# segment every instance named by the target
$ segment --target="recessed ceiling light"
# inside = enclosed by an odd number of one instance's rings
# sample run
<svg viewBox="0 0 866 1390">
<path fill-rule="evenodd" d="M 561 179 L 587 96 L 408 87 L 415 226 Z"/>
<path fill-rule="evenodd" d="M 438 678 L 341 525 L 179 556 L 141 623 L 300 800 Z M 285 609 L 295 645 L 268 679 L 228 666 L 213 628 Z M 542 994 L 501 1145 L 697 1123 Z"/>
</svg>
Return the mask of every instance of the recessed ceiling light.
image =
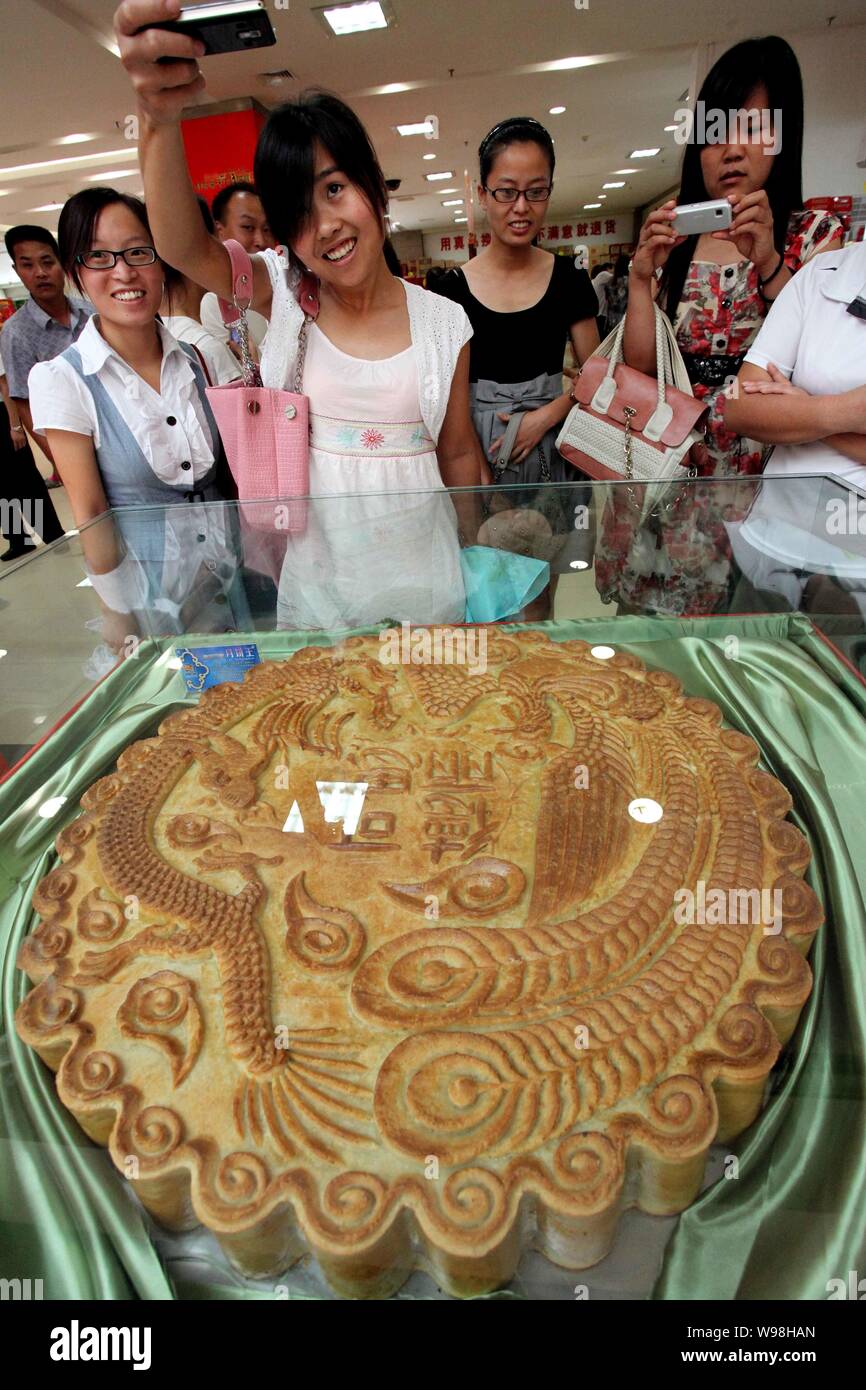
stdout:
<svg viewBox="0 0 866 1390">
<path fill-rule="evenodd" d="M 49 142 L 57 146 L 72 145 L 84 143 L 97 139 L 98 135 L 86 133 L 74 133 Z"/>
<path fill-rule="evenodd" d="M 589 562 L 585 560 L 575 560 L 570 563 L 570 568 L 577 570 L 584 570 L 589 568 Z"/>
<path fill-rule="evenodd" d="M 378 89 L 377 94 L 382 95 L 401 93 L 406 91 L 413 90 L 414 84 L 397 82 L 395 83 L 385 84 Z"/>
<path fill-rule="evenodd" d="M 103 182 L 127 177 L 135 177 L 139 175 L 139 170 L 135 168 L 126 170 L 102 171 L 86 176 L 87 181 Z"/>
<path fill-rule="evenodd" d="M 562 105 L 558 106 L 555 106 L 549 109 L 549 114 L 556 115 L 565 113 L 567 108 Z"/>
<path fill-rule="evenodd" d="M 463 202 L 463 199 L 452 199 L 443 201 L 443 206 L 447 207 L 458 206 L 462 206 Z"/>
<path fill-rule="evenodd" d="M 451 187 L 438 190 L 441 194 L 457 193 L 458 191 L 457 187 Z"/>
<path fill-rule="evenodd" d="M 671 132 L 675 131 L 679 128 L 677 124 L 672 124 L 664 126 L 664 131 Z"/>
<path fill-rule="evenodd" d="M 388 27 L 388 22 L 380 0 L 359 0 L 359 2 L 326 7 L 318 11 L 335 36 L 340 36 Z"/>
<path fill-rule="evenodd" d="M 661 151 L 659 147 L 654 148 L 638 149 L 631 151 L 629 157 L 634 158 L 646 158 L 653 157 Z"/>
<path fill-rule="evenodd" d="M 432 123 L 428 120 L 425 121 L 400 125 L 396 127 L 397 132 L 403 137 L 423 135 L 431 135 L 435 132 Z"/>
<path fill-rule="evenodd" d="M 438 181 L 447 180 L 454 177 L 453 171 L 439 171 L 441 172 L 431 173 L 425 176 L 427 181 Z"/>
<path fill-rule="evenodd" d="M 594 202 L 587 204 L 583 205 L 584 209 L 592 209 L 601 207 L 601 202 Z"/>
<path fill-rule="evenodd" d="M 425 161 L 433 160 L 437 157 L 434 153 L 429 153 L 422 156 Z"/>
<path fill-rule="evenodd" d="M 59 210 L 65 205 L 59 202 L 55 202 L 35 207 L 30 210 L 33 212 L 47 212 Z"/>
<path fill-rule="evenodd" d="M 625 186 L 625 181 L 615 181 L 613 182 L 607 182 L 603 184 L 603 188 L 606 189 L 621 188 Z"/>
</svg>

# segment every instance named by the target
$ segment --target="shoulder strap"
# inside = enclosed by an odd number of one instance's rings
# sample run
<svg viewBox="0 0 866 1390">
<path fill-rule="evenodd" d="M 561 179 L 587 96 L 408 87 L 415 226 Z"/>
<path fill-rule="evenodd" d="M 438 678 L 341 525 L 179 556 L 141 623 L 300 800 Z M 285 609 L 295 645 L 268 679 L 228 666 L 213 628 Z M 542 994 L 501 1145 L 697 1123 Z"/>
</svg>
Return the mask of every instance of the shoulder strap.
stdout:
<svg viewBox="0 0 866 1390">
<path fill-rule="evenodd" d="M 197 357 L 205 378 L 208 387 L 212 387 L 213 385 L 205 357 L 197 345 L 193 343 L 187 343 L 185 347 L 191 347 L 195 353 Z"/>
<path fill-rule="evenodd" d="M 231 303 L 218 296 L 219 308 L 225 325 L 229 327 L 239 320 L 251 304 L 253 295 L 253 270 L 250 256 L 239 242 L 230 239 L 223 243 L 229 256 L 232 274 L 233 299 Z"/>
</svg>

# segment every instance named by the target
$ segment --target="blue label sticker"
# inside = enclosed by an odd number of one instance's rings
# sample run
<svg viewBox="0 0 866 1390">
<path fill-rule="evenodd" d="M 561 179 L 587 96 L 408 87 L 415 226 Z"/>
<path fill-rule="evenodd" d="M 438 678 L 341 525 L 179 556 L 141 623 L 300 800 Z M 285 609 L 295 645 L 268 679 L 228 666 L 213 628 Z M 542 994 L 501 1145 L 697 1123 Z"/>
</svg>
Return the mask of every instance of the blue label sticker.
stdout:
<svg viewBox="0 0 866 1390">
<path fill-rule="evenodd" d="M 189 691 L 194 694 L 223 682 L 241 682 L 247 670 L 260 663 L 260 656 L 256 644 L 243 644 L 234 646 L 198 647 L 194 648 L 178 647 L 175 653 L 181 661 L 181 674 Z"/>
</svg>

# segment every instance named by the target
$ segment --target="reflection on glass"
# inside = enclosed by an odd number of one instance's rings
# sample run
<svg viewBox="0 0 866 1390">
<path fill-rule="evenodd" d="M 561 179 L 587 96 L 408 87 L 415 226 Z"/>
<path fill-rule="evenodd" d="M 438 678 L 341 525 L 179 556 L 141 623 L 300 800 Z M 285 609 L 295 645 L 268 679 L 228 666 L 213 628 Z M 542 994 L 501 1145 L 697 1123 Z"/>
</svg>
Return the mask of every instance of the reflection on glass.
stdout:
<svg viewBox="0 0 866 1390">
<path fill-rule="evenodd" d="M 325 822 L 330 824 L 342 822 L 344 835 L 349 836 L 356 832 L 362 814 L 368 783 L 355 783 L 316 781 L 319 799 L 323 809 Z M 304 820 L 298 803 L 295 799 L 283 828 L 284 833 L 304 833 Z"/>
<path fill-rule="evenodd" d="M 658 822 L 663 817 L 663 808 L 659 803 L 650 798 L 638 798 L 630 802 L 627 809 L 630 816 L 639 822 L 648 824 Z"/>
<path fill-rule="evenodd" d="M 297 801 L 294 801 L 288 817 L 283 827 L 283 832 L 296 833 L 304 833 L 304 822 Z"/>
</svg>

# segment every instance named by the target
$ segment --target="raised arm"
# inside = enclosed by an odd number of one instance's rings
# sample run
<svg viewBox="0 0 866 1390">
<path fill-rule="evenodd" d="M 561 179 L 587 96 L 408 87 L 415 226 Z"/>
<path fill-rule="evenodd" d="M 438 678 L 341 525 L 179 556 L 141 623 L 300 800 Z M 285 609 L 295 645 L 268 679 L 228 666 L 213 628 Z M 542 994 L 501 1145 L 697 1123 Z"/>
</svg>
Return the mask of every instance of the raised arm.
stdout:
<svg viewBox="0 0 866 1390">
<path fill-rule="evenodd" d="M 206 87 L 198 65 L 204 45 L 190 37 L 145 26 L 178 18 L 181 7 L 179 0 L 124 0 L 115 14 L 115 30 L 123 64 L 129 74 L 138 99 L 139 127 L 139 155 L 144 181 L 145 200 L 157 250 L 161 258 L 200 285 L 226 299 L 231 299 L 232 281 L 229 257 L 223 245 L 205 229 L 186 162 L 180 127 L 181 114 Z M 254 279 L 252 307 L 269 316 L 271 301 L 271 284 L 264 262 L 253 257 Z"/>
</svg>

